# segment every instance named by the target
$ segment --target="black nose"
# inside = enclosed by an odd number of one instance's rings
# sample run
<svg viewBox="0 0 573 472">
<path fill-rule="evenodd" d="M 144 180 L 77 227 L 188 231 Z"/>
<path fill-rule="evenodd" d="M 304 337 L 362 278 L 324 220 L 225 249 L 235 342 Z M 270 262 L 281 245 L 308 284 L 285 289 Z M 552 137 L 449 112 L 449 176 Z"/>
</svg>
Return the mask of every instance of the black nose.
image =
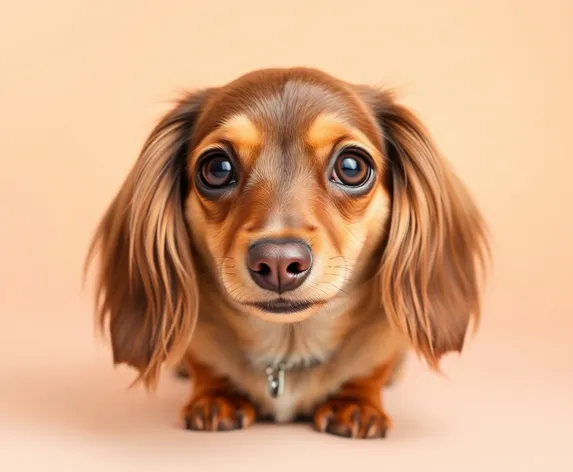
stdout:
<svg viewBox="0 0 573 472">
<path fill-rule="evenodd" d="M 300 286 L 309 275 L 313 260 L 310 247 L 303 242 L 291 240 L 264 240 L 254 244 L 248 249 L 247 263 L 251 277 L 261 288 L 275 292 L 281 293 L 293 290 Z"/>
</svg>

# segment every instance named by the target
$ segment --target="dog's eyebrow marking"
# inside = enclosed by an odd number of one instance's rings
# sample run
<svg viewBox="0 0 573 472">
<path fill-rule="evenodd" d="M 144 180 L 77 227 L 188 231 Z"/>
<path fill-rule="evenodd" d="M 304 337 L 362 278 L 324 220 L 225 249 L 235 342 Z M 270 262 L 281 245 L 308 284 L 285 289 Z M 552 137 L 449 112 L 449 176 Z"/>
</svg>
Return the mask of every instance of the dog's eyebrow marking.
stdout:
<svg viewBox="0 0 573 472">
<path fill-rule="evenodd" d="M 253 152 L 261 143 L 263 139 L 263 133 L 245 114 L 235 114 L 221 122 L 221 124 L 213 131 L 203 138 L 197 146 L 194 155 L 198 155 L 210 147 L 217 144 L 225 141 L 229 142 L 238 149 L 240 153 L 247 157 L 251 156 Z"/>
<path fill-rule="evenodd" d="M 353 141 L 361 145 L 372 154 L 379 153 L 374 145 L 363 132 L 345 122 L 342 118 L 335 114 L 331 113 L 322 113 L 309 125 L 306 135 L 307 144 L 311 146 L 319 156 L 326 156 L 332 149 L 334 143 L 341 140 Z"/>
<path fill-rule="evenodd" d="M 262 133 L 256 125 L 244 114 L 235 114 L 223 122 L 220 129 L 221 136 L 234 142 L 237 146 L 251 148 L 257 147 L 262 142 Z"/>
</svg>

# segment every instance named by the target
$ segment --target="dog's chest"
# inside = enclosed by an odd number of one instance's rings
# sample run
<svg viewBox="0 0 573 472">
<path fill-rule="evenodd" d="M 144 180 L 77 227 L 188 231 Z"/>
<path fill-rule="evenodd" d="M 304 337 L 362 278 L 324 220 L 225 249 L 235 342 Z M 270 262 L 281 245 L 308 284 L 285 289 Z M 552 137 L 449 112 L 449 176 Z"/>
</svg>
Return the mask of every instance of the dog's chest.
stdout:
<svg viewBox="0 0 573 472">
<path fill-rule="evenodd" d="M 282 363 L 287 370 L 301 370 L 327 361 L 336 344 L 336 327 L 317 316 L 297 324 L 254 323 L 251 331 L 254 341 L 246 353 L 249 363 L 256 369 L 264 369 L 269 366 L 277 366 Z"/>
<path fill-rule="evenodd" d="M 253 374 L 260 377 L 260 382 L 252 382 L 247 388 L 259 399 L 263 412 L 272 415 L 276 421 L 289 421 L 297 414 L 302 401 L 307 397 L 317 370 L 328 361 L 337 346 L 337 336 L 336 323 L 327 322 L 318 316 L 295 325 L 265 324 L 257 324 L 254 331 L 257 341 L 247 352 L 248 361 L 251 365 Z"/>
<path fill-rule="evenodd" d="M 366 316 L 349 316 L 343 307 L 334 307 L 327 312 L 318 313 L 312 317 L 295 324 L 271 323 L 256 319 L 243 319 L 230 330 L 222 330 L 219 323 L 199 323 L 192 348 L 192 355 L 221 375 L 229 378 L 231 382 L 245 392 L 260 408 L 261 413 L 272 416 L 278 422 L 288 422 L 298 414 L 309 414 L 316 405 L 345 381 L 357 375 L 363 375 L 389 355 L 388 350 L 393 344 L 385 342 L 387 328 L 383 322 L 368 322 Z M 273 380 L 281 382 L 279 392 L 273 392 Z M 281 366 L 280 376 L 276 369 Z"/>
</svg>

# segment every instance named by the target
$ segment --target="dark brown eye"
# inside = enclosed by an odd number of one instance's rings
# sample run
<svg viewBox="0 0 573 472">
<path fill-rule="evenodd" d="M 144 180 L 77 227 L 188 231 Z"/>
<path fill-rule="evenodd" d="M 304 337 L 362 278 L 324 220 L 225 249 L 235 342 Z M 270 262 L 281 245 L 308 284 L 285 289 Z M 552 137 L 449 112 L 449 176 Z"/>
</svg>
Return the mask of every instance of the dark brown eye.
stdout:
<svg viewBox="0 0 573 472">
<path fill-rule="evenodd" d="M 372 168 L 366 158 L 362 156 L 359 152 L 351 151 L 343 151 L 337 158 L 335 162 L 331 178 L 332 181 L 346 186 L 355 187 L 359 187 L 365 184 L 369 179 L 372 172 Z"/>
<path fill-rule="evenodd" d="M 236 182 L 236 173 L 231 159 L 223 152 L 215 151 L 203 160 L 200 170 L 200 177 L 203 184 L 207 187 L 213 189 L 220 189 Z"/>
</svg>

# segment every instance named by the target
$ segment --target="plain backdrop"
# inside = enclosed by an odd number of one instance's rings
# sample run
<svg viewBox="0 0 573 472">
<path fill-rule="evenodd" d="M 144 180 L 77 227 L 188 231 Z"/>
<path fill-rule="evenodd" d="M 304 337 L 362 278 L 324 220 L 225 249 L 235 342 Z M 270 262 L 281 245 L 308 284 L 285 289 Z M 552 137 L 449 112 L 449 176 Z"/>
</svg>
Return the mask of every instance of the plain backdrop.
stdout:
<svg viewBox="0 0 573 472">
<path fill-rule="evenodd" d="M 456 470 L 573 470 L 573 186 L 573 4 L 570 0 L 392 1 L 243 0 L 239 2 L 113 0 L 4 1 L 0 1 L 0 469 L 4 471 L 37 470 L 273 470 Z M 385 441 L 351 441 L 314 433 L 308 426 L 259 426 L 244 432 L 211 435 L 183 432 L 178 423 L 179 409 L 186 400 L 188 385 L 166 376 L 156 396 L 125 390 L 134 375 L 128 368 L 113 369 L 108 345 L 94 337 L 90 290 L 81 288 L 81 270 L 87 244 L 99 217 L 125 177 L 151 127 L 181 89 L 221 84 L 254 68 L 299 65 L 317 67 L 353 82 L 391 85 L 420 116 L 474 194 L 492 229 L 495 263 L 485 296 L 483 323 L 462 356 L 445 360 L 445 377 L 436 376 L 413 358 L 401 383 L 384 394 L 396 427 Z"/>
</svg>

